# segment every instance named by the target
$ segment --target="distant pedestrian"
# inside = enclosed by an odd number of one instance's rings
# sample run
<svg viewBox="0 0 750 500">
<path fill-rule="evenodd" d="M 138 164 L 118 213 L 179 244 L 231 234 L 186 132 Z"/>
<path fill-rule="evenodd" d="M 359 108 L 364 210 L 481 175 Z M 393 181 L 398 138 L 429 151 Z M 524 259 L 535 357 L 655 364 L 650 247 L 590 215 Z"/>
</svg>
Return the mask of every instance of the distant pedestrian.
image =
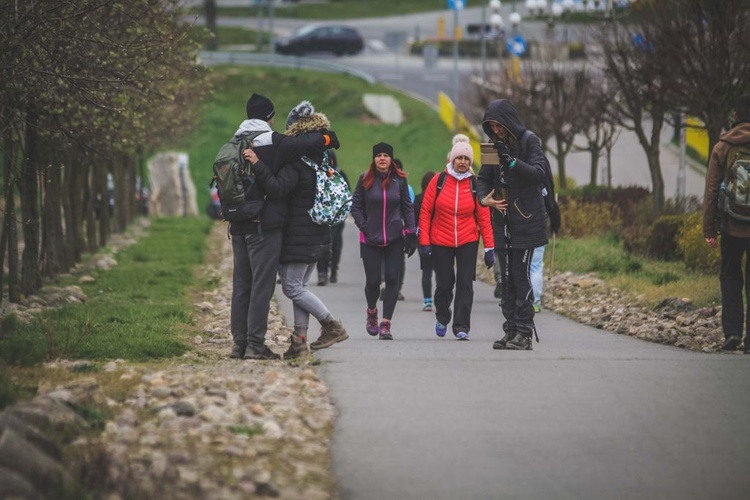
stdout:
<svg viewBox="0 0 750 500">
<path fill-rule="evenodd" d="M 536 331 L 534 323 L 533 293 L 529 275 L 529 267 L 533 256 L 534 248 L 547 243 L 547 216 L 541 188 L 546 173 L 547 161 L 542 150 L 540 140 L 534 135 L 529 140 L 526 148 L 523 152 L 520 141 L 527 130 L 510 100 L 501 99 L 490 102 L 482 121 L 483 129 L 493 144 L 497 154 L 497 160 L 483 163 L 478 176 L 478 194 L 482 205 L 492 207 L 492 219 L 496 252 L 501 265 L 501 306 L 505 321 L 503 325 L 504 337 L 493 344 L 494 349 L 532 350 L 532 336 Z"/>
<path fill-rule="evenodd" d="M 309 290 L 308 283 L 315 270 L 319 258 L 330 253 L 331 231 L 330 226 L 313 223 L 308 211 L 313 205 L 316 194 L 316 167 L 328 163 L 328 151 L 309 154 L 300 159 L 296 159 L 284 166 L 276 174 L 249 148 L 243 155 L 249 161 L 257 180 L 271 199 L 285 199 L 288 206 L 288 217 L 284 227 L 280 256 L 280 275 L 283 294 L 293 301 L 294 323 L 294 334 L 286 357 L 295 357 L 307 351 L 307 337 L 310 315 L 314 316 L 321 325 L 321 336 L 309 345 L 312 350 L 325 348 L 347 339 L 348 335 L 341 322 L 335 319 L 324 303 Z M 314 132 L 327 132 L 331 124 L 324 114 L 316 112 L 310 101 L 303 101 L 290 112 L 287 121 L 286 135 L 291 138 Z"/>
<path fill-rule="evenodd" d="M 402 291 L 405 278 L 406 262 L 407 256 L 405 252 L 402 257 L 403 259 L 403 264 L 401 273 L 399 279 L 399 284 L 398 291 L 397 300 L 401 301 L 405 300 L 405 296 L 404 296 Z M 405 172 L 403 161 L 398 158 L 394 158 L 393 161 L 396 167 L 400 170 Z M 409 194 L 410 200 L 414 203 L 415 198 L 415 194 L 414 190 L 407 180 L 407 186 Z M 415 216 L 415 223 L 417 220 Z M 382 288 L 381 290 L 381 296 L 382 294 Z"/>
<path fill-rule="evenodd" d="M 473 300 L 473 283 L 476 278 L 476 265 L 480 233 L 484 247 L 484 261 L 488 268 L 494 265 L 494 240 L 488 208 L 479 205 L 476 193 L 476 182 L 471 166 L 473 162 L 472 148 L 467 138 L 455 143 L 451 150 L 449 163 L 444 172 L 432 178 L 425 192 L 419 219 L 419 241 L 421 254 L 431 258 L 436 277 L 435 301 L 436 315 L 435 333 L 440 337 L 445 336 L 448 325 L 453 318 L 452 331 L 457 340 L 469 340 L 470 322 Z M 456 311 L 452 318 L 451 303 Z"/>
<path fill-rule="evenodd" d="M 273 295 L 282 241 L 282 229 L 286 222 L 287 208 L 286 199 L 266 200 L 266 195 L 258 184 L 245 181 L 244 186 L 246 201 L 265 200 L 263 211 L 259 217 L 230 223 L 229 230 L 232 239 L 233 259 L 233 284 L 231 304 L 231 330 L 234 343 L 229 357 L 260 360 L 277 358 L 264 343 L 267 330 L 270 303 Z M 260 94 L 253 93 L 246 103 L 247 119 L 241 123 L 232 140 L 238 143 L 245 138 L 252 136 L 253 152 L 262 160 L 275 169 L 289 159 L 298 158 L 305 154 L 321 153 L 330 148 L 340 146 L 334 132 L 316 132 L 289 138 L 272 130 L 275 110 L 271 100 Z"/>
<path fill-rule="evenodd" d="M 403 265 L 403 252 L 411 256 L 417 248 L 416 228 L 412 203 L 409 195 L 406 174 L 393 164 L 393 147 L 387 143 L 381 142 L 373 146 L 373 160 L 366 172 L 360 176 L 354 192 L 351 213 L 356 225 L 360 230 L 360 252 L 365 272 L 365 296 L 367 304 L 366 332 L 373 336 L 379 335 L 381 340 L 392 340 L 391 323 L 397 300 L 400 275 Z M 383 320 L 378 323 L 377 302 L 380 294 L 381 266 L 384 266 L 385 286 L 383 293 Z"/>
<path fill-rule="evenodd" d="M 425 255 L 421 252 L 419 253 L 421 274 L 421 282 L 424 302 L 422 310 L 430 313 L 433 309 L 433 289 L 432 280 L 433 270 L 432 259 L 430 255 Z M 423 176 L 421 182 L 421 192 L 415 196 L 413 204 L 414 205 L 415 219 L 417 223 L 417 231 L 419 234 L 419 221 L 421 208 L 426 189 L 432 179 L 437 173 L 433 171 L 427 171 Z"/>
<path fill-rule="evenodd" d="M 748 293 L 750 282 L 750 204 L 747 194 L 750 190 L 750 179 L 748 175 L 750 168 L 750 94 L 744 94 L 738 100 L 732 114 L 733 122 L 732 127 L 721 135 L 710 156 L 706 177 L 703 207 L 703 234 L 708 245 L 713 248 L 720 246 L 721 256 L 720 280 L 722 299 L 722 327 L 725 338 L 722 349 L 726 351 L 735 351 L 742 342 L 744 328 L 746 333 L 744 344 L 744 354 L 750 353 L 750 342 L 747 335 L 750 331 L 750 297 Z M 747 304 L 743 306 L 743 285 Z M 743 256 L 746 260 L 743 273 Z M 722 237 L 717 241 L 719 233 Z"/>
<path fill-rule="evenodd" d="M 331 226 L 331 250 L 330 254 L 323 257 L 317 262 L 318 279 L 317 286 L 324 286 L 329 282 L 334 284 L 338 282 L 338 272 L 343 246 L 343 234 L 345 221 Z M 348 177 L 338 164 L 338 160 L 334 150 L 328 150 L 330 166 L 340 174 L 349 187 Z"/>
</svg>

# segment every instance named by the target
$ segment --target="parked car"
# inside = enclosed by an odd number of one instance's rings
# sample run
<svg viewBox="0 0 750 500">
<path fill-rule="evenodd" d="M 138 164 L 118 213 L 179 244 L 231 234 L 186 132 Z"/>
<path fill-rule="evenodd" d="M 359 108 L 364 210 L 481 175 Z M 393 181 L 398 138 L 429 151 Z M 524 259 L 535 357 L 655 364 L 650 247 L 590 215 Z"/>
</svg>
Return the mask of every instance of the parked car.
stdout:
<svg viewBox="0 0 750 500">
<path fill-rule="evenodd" d="M 298 29 L 290 36 L 278 39 L 275 43 L 275 51 L 280 54 L 299 55 L 316 52 L 330 52 L 338 56 L 348 54 L 353 55 L 362 51 L 364 47 L 363 39 L 357 30 L 351 27 L 340 25 L 307 25 Z"/>
</svg>

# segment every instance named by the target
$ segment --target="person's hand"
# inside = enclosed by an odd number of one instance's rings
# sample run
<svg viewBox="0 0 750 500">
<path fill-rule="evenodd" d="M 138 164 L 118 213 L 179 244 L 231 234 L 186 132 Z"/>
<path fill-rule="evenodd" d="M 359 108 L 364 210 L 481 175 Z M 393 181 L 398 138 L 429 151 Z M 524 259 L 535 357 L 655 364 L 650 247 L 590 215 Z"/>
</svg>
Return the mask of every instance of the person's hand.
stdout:
<svg viewBox="0 0 750 500">
<path fill-rule="evenodd" d="M 507 206 L 507 200 L 494 198 L 495 190 L 493 189 L 489 194 L 480 200 L 481 205 L 493 208 L 501 212 L 501 213 L 505 213 Z"/>
<path fill-rule="evenodd" d="M 495 150 L 496 150 L 499 157 L 501 157 L 504 155 L 509 155 L 510 151 L 510 150 L 507 144 L 503 141 L 496 141 L 493 146 Z"/>
<path fill-rule="evenodd" d="M 549 214 L 550 220 L 550 226 L 551 232 L 555 234 L 559 232 L 561 225 L 561 216 L 560 212 L 559 207 L 556 206 L 554 210 Z"/>
<path fill-rule="evenodd" d="M 487 268 L 491 268 L 494 266 L 495 262 L 495 254 L 494 249 L 485 249 L 484 260 L 484 262 Z"/>
<path fill-rule="evenodd" d="M 416 233 L 410 232 L 412 233 L 407 233 L 404 237 L 404 250 L 408 257 L 412 256 L 416 250 L 418 245 L 417 237 Z"/>
<path fill-rule="evenodd" d="M 515 159 L 508 154 L 499 154 L 499 157 L 500 165 L 506 168 L 512 168 L 515 164 Z"/>
<path fill-rule="evenodd" d="M 243 158 L 247 161 L 252 165 L 253 165 L 259 161 L 258 157 L 255 153 L 253 149 L 245 149 L 242 154 Z"/>
<path fill-rule="evenodd" d="M 420 246 L 420 254 L 424 257 L 429 257 L 431 254 L 431 246 L 429 245 L 423 245 L 425 246 Z"/>
<path fill-rule="evenodd" d="M 718 244 L 717 239 L 714 237 L 710 237 L 712 238 L 705 238 L 705 240 L 709 247 L 714 248 L 716 248 Z"/>
<path fill-rule="evenodd" d="M 336 134 L 333 130 L 328 130 L 323 132 L 324 140 L 326 141 L 326 145 L 330 150 L 330 148 L 335 149 L 339 149 L 340 145 L 339 141 Z"/>
</svg>

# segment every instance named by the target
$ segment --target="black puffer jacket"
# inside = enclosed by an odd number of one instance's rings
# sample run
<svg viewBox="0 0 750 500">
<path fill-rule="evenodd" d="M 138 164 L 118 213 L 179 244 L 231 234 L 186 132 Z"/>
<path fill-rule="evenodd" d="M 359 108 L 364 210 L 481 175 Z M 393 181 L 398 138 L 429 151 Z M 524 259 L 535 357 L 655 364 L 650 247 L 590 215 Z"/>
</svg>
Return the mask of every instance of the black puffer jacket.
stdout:
<svg viewBox="0 0 750 500">
<path fill-rule="evenodd" d="M 276 200 L 285 199 L 288 210 L 284 231 L 280 260 L 281 264 L 290 263 L 310 263 L 319 261 L 330 252 L 331 238 L 330 226 L 314 224 L 307 210 L 312 208 L 316 192 L 316 173 L 313 168 L 299 158 L 282 167 L 275 176 L 267 165 L 260 161 L 251 167 L 270 199 Z M 303 121 L 297 122 L 296 126 L 287 130 L 288 137 L 282 140 L 280 147 L 284 148 L 284 141 L 297 139 L 293 134 L 304 134 L 312 131 L 330 128 L 328 121 L 316 120 L 319 112 Z M 322 164 L 324 154 L 314 153 L 306 156 L 318 165 Z"/>
<path fill-rule="evenodd" d="M 272 165 L 275 173 L 283 165 L 291 159 L 296 159 L 307 153 L 317 152 L 321 153 L 327 149 L 326 141 L 322 133 L 318 132 L 302 135 L 292 138 L 273 131 L 268 123 L 257 119 L 243 121 L 235 136 L 256 130 L 264 132 L 253 140 L 253 148 L 261 161 L 268 165 Z M 288 214 L 288 208 L 285 199 L 272 199 L 268 197 L 261 219 L 261 230 L 279 229 L 285 225 Z M 230 235 L 240 235 L 258 232 L 258 223 L 248 221 L 241 223 L 237 222 L 230 224 Z M 245 184 L 245 200 L 259 199 L 266 195 L 261 186 L 255 184 Z"/>
<path fill-rule="evenodd" d="M 496 249 L 511 248 L 535 248 L 547 243 L 547 215 L 542 194 L 542 184 L 545 174 L 545 157 L 539 140 L 534 137 L 529 140 L 527 150 L 522 154 L 519 142 L 526 129 L 511 101 L 502 99 L 491 102 L 483 116 L 482 125 L 492 143 L 498 140 L 489 125 L 490 121 L 498 123 L 510 131 L 514 138 L 509 143 L 512 156 L 517 159 L 513 168 L 509 170 L 507 178 L 508 186 L 507 190 L 508 204 L 507 217 L 492 209 L 492 219 Z M 500 173 L 499 158 L 495 164 L 483 164 L 477 178 L 477 194 L 480 199 L 484 198 L 494 189 L 496 194 L 501 194 Z"/>
</svg>

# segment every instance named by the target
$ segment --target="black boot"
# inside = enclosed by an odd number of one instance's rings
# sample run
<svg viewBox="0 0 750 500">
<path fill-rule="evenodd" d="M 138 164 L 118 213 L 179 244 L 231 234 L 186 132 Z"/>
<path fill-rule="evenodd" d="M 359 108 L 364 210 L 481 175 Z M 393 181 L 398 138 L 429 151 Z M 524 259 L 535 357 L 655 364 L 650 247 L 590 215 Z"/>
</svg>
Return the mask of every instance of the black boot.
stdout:
<svg viewBox="0 0 750 500">
<path fill-rule="evenodd" d="M 337 283 L 337 271 L 336 269 L 332 269 L 330 275 L 329 282 L 333 284 L 336 283 Z"/>
<path fill-rule="evenodd" d="M 507 348 L 506 346 L 507 342 L 514 338 L 516 334 L 516 329 L 514 324 L 509 321 L 503 323 L 504 338 L 498 340 L 493 343 L 493 349 L 498 350 L 502 350 Z"/>
</svg>

